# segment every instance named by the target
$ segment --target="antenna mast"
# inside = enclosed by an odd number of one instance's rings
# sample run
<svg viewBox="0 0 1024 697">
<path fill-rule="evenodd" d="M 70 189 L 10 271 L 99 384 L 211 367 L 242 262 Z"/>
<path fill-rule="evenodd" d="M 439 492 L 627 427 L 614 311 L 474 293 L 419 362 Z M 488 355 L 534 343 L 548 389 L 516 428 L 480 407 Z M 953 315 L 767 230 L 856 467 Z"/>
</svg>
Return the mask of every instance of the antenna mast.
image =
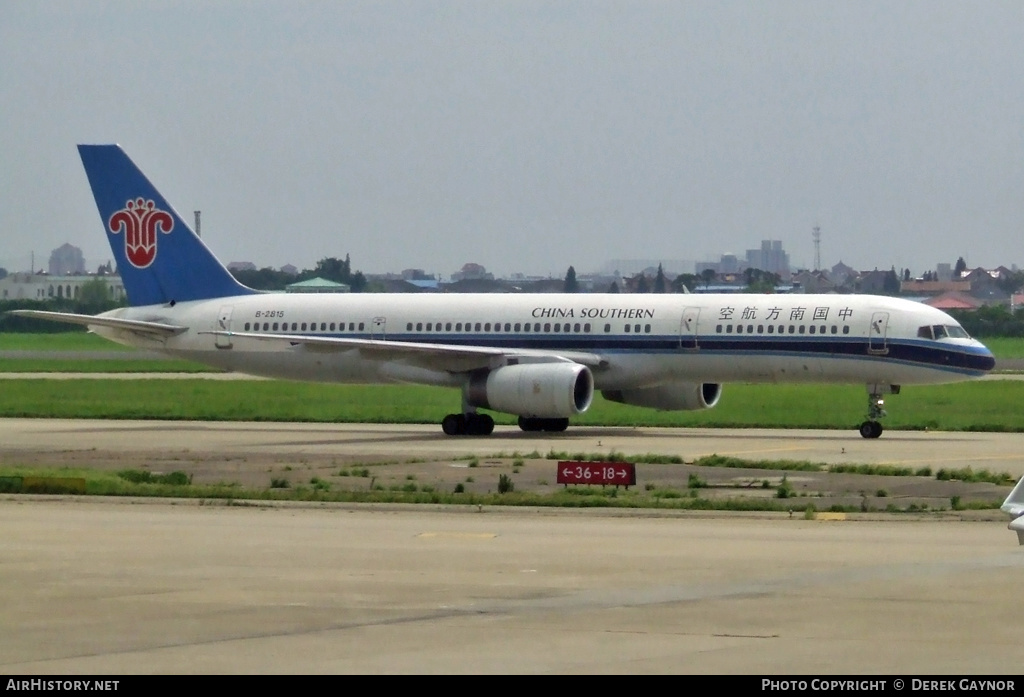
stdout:
<svg viewBox="0 0 1024 697">
<path fill-rule="evenodd" d="M 820 271 L 821 269 L 820 244 L 821 238 L 820 226 L 815 226 L 813 229 L 812 235 L 814 243 L 815 254 L 814 259 L 814 271 Z"/>
</svg>

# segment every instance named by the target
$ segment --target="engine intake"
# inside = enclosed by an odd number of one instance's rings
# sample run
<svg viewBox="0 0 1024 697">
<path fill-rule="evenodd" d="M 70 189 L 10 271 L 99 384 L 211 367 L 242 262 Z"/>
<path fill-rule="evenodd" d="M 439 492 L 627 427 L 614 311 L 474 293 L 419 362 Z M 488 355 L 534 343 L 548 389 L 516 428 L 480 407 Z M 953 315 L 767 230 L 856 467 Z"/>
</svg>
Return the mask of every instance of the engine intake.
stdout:
<svg viewBox="0 0 1024 697">
<path fill-rule="evenodd" d="M 609 401 L 667 411 L 710 409 L 716 405 L 721 395 L 721 385 L 714 383 L 672 383 L 649 388 L 621 390 L 603 390 L 602 395 Z"/>
<path fill-rule="evenodd" d="M 553 418 L 566 418 L 585 412 L 592 402 L 594 391 L 593 375 L 586 366 L 573 363 L 540 363 L 506 366 L 488 371 L 477 372 L 471 377 L 467 393 L 468 403 L 473 406 L 528 417 Z"/>
</svg>

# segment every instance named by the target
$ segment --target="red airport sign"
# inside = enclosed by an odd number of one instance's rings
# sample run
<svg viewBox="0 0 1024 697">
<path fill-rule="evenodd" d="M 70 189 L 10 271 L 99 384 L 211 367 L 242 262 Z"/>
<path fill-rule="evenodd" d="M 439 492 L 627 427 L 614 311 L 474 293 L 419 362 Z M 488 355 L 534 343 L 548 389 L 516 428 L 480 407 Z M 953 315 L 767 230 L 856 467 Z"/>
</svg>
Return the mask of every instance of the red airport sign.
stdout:
<svg viewBox="0 0 1024 697">
<path fill-rule="evenodd" d="M 636 485 L 636 475 L 634 463 L 614 462 L 595 462 L 559 461 L 557 469 L 557 484 L 573 484 L 627 486 Z"/>
</svg>

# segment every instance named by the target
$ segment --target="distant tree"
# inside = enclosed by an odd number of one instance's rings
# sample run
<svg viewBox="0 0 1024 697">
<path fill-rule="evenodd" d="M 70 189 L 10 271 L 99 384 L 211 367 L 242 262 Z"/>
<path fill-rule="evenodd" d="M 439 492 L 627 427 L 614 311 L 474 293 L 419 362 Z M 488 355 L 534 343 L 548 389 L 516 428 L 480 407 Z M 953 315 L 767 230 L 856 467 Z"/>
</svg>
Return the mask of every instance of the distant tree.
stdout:
<svg viewBox="0 0 1024 697">
<path fill-rule="evenodd" d="M 903 280 L 909 282 L 911 279 L 911 273 L 909 268 L 905 268 L 903 272 Z"/>
<path fill-rule="evenodd" d="M 711 282 L 715 280 L 717 276 L 717 272 L 713 269 L 709 268 L 705 269 L 699 274 L 701 278 L 706 289 L 710 286 Z"/>
<path fill-rule="evenodd" d="M 115 308 L 119 304 L 112 301 L 110 287 L 101 277 L 96 277 L 82 284 L 75 306 L 76 311 L 85 314 L 97 314 Z"/>
<path fill-rule="evenodd" d="M 5 278 L 8 274 L 8 272 L 5 268 L 1 267 L 0 268 L 0 279 L 1 279 Z"/>
<path fill-rule="evenodd" d="M 640 293 L 650 293 L 650 286 L 648 281 L 645 275 L 641 274 L 636 278 L 635 292 Z"/>
<path fill-rule="evenodd" d="M 570 293 L 575 293 L 579 292 L 579 286 L 576 277 L 576 271 L 572 265 L 568 269 L 564 279 L 563 292 Z"/>
<path fill-rule="evenodd" d="M 352 292 L 364 292 L 367 288 L 367 279 L 361 271 L 357 271 L 355 274 L 351 275 L 348 284 Z"/>
<path fill-rule="evenodd" d="M 617 282 L 613 281 L 610 285 L 607 291 L 608 293 L 619 294 L 620 290 Z"/>
<path fill-rule="evenodd" d="M 963 272 L 967 270 L 967 263 L 961 255 L 958 259 L 954 267 L 955 278 L 958 279 Z"/>
<path fill-rule="evenodd" d="M 653 293 L 666 293 L 668 284 L 663 269 L 662 264 L 659 263 L 657 273 L 654 282 Z"/>
<path fill-rule="evenodd" d="M 748 292 L 755 293 L 770 293 L 774 291 L 781 281 L 780 275 L 755 268 L 749 267 L 743 271 Z"/>
<path fill-rule="evenodd" d="M 249 270 L 237 269 L 230 272 L 241 283 L 250 288 L 262 290 L 282 290 L 290 283 L 294 282 L 295 278 L 289 275 L 269 267 L 265 267 L 258 270 Z M 308 272 L 310 277 L 314 276 L 313 272 Z"/>
<path fill-rule="evenodd" d="M 351 277 L 350 264 L 347 254 L 346 259 L 342 260 L 332 257 L 324 258 L 318 261 L 314 270 L 315 275 L 325 279 L 340 283 L 350 284 Z"/>
<path fill-rule="evenodd" d="M 695 274 L 688 274 L 680 274 L 672 281 L 671 286 L 674 292 L 694 292 L 700 283 L 700 278 Z"/>
</svg>

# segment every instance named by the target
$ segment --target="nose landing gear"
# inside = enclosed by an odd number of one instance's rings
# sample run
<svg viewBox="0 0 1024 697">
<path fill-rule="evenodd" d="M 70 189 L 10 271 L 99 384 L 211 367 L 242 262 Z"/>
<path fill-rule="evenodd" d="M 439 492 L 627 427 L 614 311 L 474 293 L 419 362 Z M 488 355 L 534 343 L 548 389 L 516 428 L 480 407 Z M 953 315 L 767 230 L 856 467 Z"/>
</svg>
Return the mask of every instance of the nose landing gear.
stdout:
<svg viewBox="0 0 1024 697">
<path fill-rule="evenodd" d="M 869 398 L 867 419 L 859 425 L 859 433 L 863 438 L 878 439 L 881 435 L 884 429 L 878 419 L 885 416 L 883 390 L 887 391 L 892 394 L 898 394 L 900 390 L 900 385 L 868 385 Z"/>
</svg>

